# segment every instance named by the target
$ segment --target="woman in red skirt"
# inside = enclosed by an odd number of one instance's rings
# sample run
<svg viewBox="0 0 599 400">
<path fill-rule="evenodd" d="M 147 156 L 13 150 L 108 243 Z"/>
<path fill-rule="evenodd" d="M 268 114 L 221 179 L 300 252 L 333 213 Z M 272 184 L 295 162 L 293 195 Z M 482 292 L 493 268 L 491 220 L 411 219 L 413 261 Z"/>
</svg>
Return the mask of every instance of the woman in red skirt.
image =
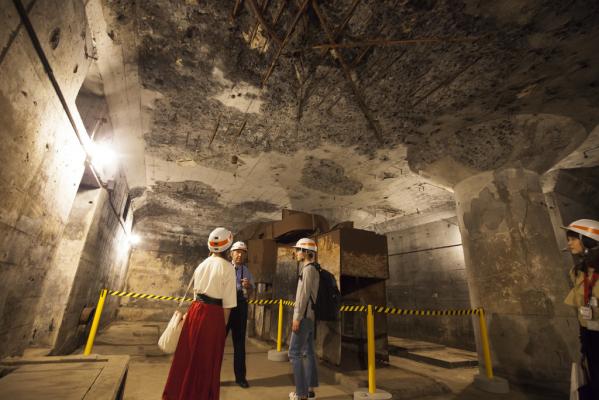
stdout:
<svg viewBox="0 0 599 400">
<path fill-rule="evenodd" d="M 234 268 L 224 257 L 233 241 L 232 233 L 224 228 L 216 228 L 209 236 L 208 245 L 211 255 L 198 266 L 194 273 L 194 290 L 195 300 L 187 312 L 164 391 L 162 400 L 218 400 L 220 389 L 220 374 L 226 336 L 225 330 L 231 308 L 236 307 L 236 278 Z"/>
</svg>

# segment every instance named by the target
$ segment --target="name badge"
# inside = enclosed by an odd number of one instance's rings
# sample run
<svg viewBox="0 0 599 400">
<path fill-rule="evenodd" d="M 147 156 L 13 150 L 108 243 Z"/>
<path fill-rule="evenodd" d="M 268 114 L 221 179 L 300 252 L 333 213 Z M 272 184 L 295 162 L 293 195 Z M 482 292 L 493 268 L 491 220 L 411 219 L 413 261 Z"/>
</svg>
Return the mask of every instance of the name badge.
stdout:
<svg viewBox="0 0 599 400">
<path fill-rule="evenodd" d="M 587 320 L 591 320 L 592 318 L 592 311 L 591 307 L 585 306 L 581 306 L 579 309 L 580 315 L 582 319 Z"/>
<path fill-rule="evenodd" d="M 591 297 L 589 303 L 590 306 L 594 307 L 598 307 L 598 299 L 595 297 Z"/>
</svg>

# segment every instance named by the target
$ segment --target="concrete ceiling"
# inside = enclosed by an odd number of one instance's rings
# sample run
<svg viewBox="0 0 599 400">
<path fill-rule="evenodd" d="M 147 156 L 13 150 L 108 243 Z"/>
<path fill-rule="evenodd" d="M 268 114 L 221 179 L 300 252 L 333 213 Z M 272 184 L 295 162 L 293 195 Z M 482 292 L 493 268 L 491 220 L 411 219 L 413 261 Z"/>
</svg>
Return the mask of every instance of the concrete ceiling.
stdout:
<svg viewBox="0 0 599 400">
<path fill-rule="evenodd" d="M 125 169 L 142 171 L 129 177 L 135 194 L 136 229 L 201 236 L 218 224 L 237 229 L 252 221 L 279 218 L 281 206 L 320 213 L 335 221 L 351 219 L 360 227 L 406 215 L 453 207 L 452 185 L 473 173 L 508 166 L 521 166 L 544 173 L 570 154 L 567 165 L 574 165 L 582 159 L 581 145 L 599 122 L 599 53 L 596 48 L 599 38 L 599 2 L 534 0 L 525 1 L 339 0 L 323 2 L 316 10 L 310 0 L 302 13 L 303 0 L 198 1 L 194 0 L 104 1 L 107 41 L 133 55 L 122 62 L 136 65 L 144 154 L 142 166 L 137 156 Z M 331 43 L 327 31 L 349 47 L 327 52 L 314 46 Z M 412 43 L 381 46 L 381 40 L 414 40 Z M 377 45 L 350 47 L 368 40 L 378 40 Z M 290 31 L 279 58 L 277 49 Z M 270 28 L 258 24 L 259 13 Z"/>
</svg>

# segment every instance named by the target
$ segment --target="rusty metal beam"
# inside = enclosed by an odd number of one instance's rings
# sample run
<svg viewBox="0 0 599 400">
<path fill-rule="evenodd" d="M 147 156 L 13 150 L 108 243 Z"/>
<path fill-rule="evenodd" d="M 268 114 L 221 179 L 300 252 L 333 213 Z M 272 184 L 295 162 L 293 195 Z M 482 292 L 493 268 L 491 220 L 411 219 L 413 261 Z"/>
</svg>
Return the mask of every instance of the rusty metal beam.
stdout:
<svg viewBox="0 0 599 400">
<path fill-rule="evenodd" d="M 335 31 L 333 34 L 333 38 L 330 42 L 336 42 L 351 19 L 355 11 L 361 0 L 354 0 L 351 7 L 346 14 L 342 23 Z M 327 49 L 323 49 L 322 55 L 326 54 Z"/>
<path fill-rule="evenodd" d="M 375 46 L 385 47 L 387 46 L 410 45 L 414 45 L 426 43 L 430 43 L 473 42 L 479 38 L 421 38 L 419 39 L 393 40 L 394 39 L 368 39 L 360 42 L 338 43 L 319 44 L 308 47 L 312 49 L 324 49 L 355 48 Z"/>
<path fill-rule="evenodd" d="M 416 107 L 419 104 L 425 99 L 443 87 L 451 84 L 460 76 L 466 71 L 479 61 L 482 58 L 480 57 L 475 58 L 469 63 L 458 71 L 434 87 L 430 90 L 424 95 L 417 99 L 412 105 L 412 107 Z"/>
<path fill-rule="evenodd" d="M 251 46 L 251 44 L 255 38 L 256 34 L 257 34 L 258 28 L 260 25 L 259 21 L 257 21 L 254 26 L 251 32 L 249 43 Z M 270 0 L 263 0 L 261 7 L 261 11 L 263 14 L 266 10 L 269 4 Z"/>
<path fill-rule="evenodd" d="M 351 7 L 347 12 L 344 18 L 342 23 L 335 30 L 334 35 L 335 41 L 337 40 L 351 19 L 355 11 L 361 0 L 354 0 Z M 328 71 L 325 75 L 319 78 L 314 82 L 308 85 L 305 91 L 303 96 L 306 97 L 310 96 L 312 93 L 311 87 L 315 87 L 316 84 L 321 81 L 328 76 Z M 324 59 L 327 53 L 327 49 L 323 49 L 320 54 L 320 58 L 315 62 L 315 65 L 319 65 Z M 370 15 L 369 22 L 372 17 L 372 15 Z"/>
<path fill-rule="evenodd" d="M 377 140 L 381 143 L 383 143 L 383 136 L 377 120 L 375 119 L 361 95 L 360 91 L 353 78 L 351 69 L 349 67 L 342 54 L 331 48 L 331 53 L 336 57 L 339 62 L 357 101 L 359 106 L 367 120 L 368 124 L 373 131 Z M 317 0 L 312 0 L 312 7 L 316 14 L 325 33 L 331 43 L 334 44 L 334 35 L 329 26 L 325 16 L 320 9 Z"/>
<path fill-rule="evenodd" d="M 310 1 L 311 0 L 305 0 L 295 16 L 290 27 L 289 27 L 285 36 L 282 42 L 278 47 L 274 57 L 269 68 L 266 73 L 262 81 L 262 85 L 264 85 L 272 73 L 279 58 L 284 48 L 295 29 L 295 28 L 301 17 L 304 13 Z M 255 4 L 255 0 L 247 0 L 250 1 L 254 1 Z"/>
<path fill-rule="evenodd" d="M 237 134 L 237 138 L 239 138 L 241 135 L 247 123 L 247 117 L 246 117 L 243 122 L 239 129 Z"/>
<path fill-rule="evenodd" d="M 289 0 L 284 0 L 281 4 L 280 8 L 279 9 L 276 14 L 272 23 L 273 29 L 277 25 L 279 20 L 282 15 Z M 266 47 L 268 43 L 268 40 L 266 40 L 260 51 L 264 52 Z"/>
<path fill-rule="evenodd" d="M 256 0 L 245 0 L 254 15 L 267 33 L 271 38 L 274 41 L 278 44 L 281 45 L 283 41 L 280 39 L 272 27 L 268 23 L 265 19 L 261 12 L 259 7 L 256 2 Z"/>
<path fill-rule="evenodd" d="M 208 145 L 208 147 L 209 149 L 211 145 L 215 138 L 219 128 L 221 119 L 221 115 L 220 113 L 217 119 L 216 124 L 216 125 L 211 138 Z"/>
<path fill-rule="evenodd" d="M 303 25 L 304 35 L 308 30 L 308 26 L 309 22 L 306 13 L 303 13 L 302 16 Z M 301 0 L 295 0 L 295 2 L 296 6 L 301 7 Z"/>
<path fill-rule="evenodd" d="M 244 1 L 242 0 L 236 0 L 235 3 L 234 7 L 231 14 L 231 20 L 233 21 L 236 17 L 239 11 L 241 4 Z"/>
<path fill-rule="evenodd" d="M 273 27 L 274 25 L 275 27 L 279 20 L 282 15 L 289 0 L 284 0 L 281 4 L 281 6 L 278 11 L 273 21 Z"/>
</svg>

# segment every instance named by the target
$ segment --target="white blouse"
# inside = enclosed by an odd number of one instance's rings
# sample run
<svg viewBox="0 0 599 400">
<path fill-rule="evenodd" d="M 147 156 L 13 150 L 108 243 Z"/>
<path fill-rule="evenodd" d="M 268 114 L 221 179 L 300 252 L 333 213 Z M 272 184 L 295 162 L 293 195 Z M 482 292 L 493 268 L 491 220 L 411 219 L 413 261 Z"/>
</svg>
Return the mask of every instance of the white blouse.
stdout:
<svg viewBox="0 0 599 400">
<path fill-rule="evenodd" d="M 218 299 L 222 299 L 223 308 L 233 308 L 237 306 L 236 277 L 234 268 L 230 262 L 220 257 L 210 256 L 201 263 L 196 269 L 194 273 L 194 296 L 199 293 Z"/>
</svg>

